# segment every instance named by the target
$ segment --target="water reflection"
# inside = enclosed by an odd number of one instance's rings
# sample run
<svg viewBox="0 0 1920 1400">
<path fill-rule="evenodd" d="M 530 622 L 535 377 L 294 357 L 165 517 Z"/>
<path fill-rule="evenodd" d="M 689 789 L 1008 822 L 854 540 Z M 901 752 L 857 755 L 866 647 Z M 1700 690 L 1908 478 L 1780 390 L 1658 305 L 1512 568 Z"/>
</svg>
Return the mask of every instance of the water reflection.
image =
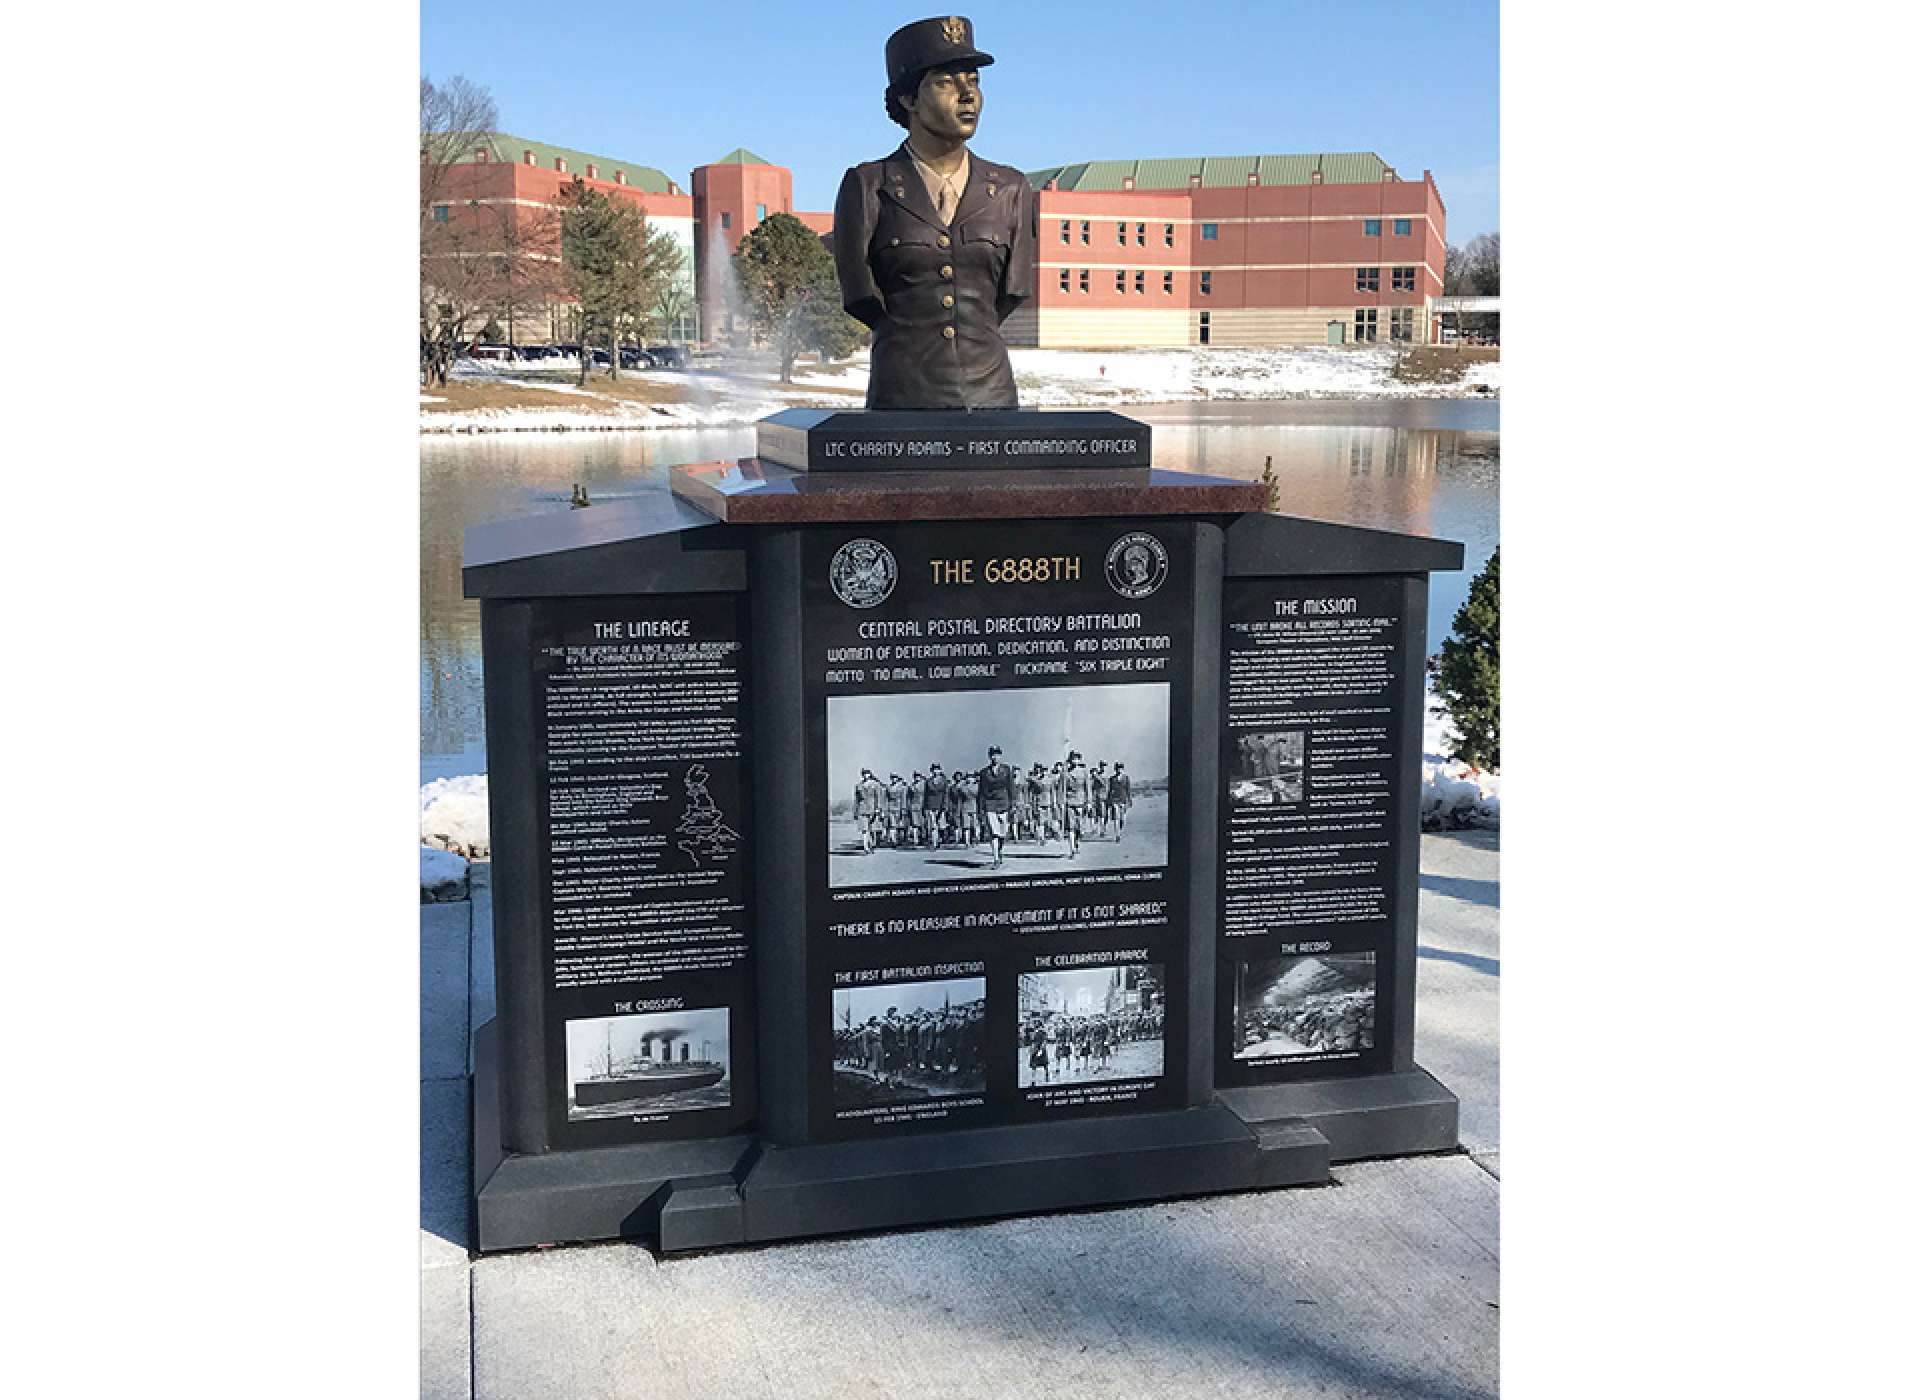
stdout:
<svg viewBox="0 0 1920 1400">
<path fill-rule="evenodd" d="M 1467 547 L 1467 569 L 1432 579 L 1428 647 L 1436 647 L 1465 596 L 1469 580 L 1498 543 L 1498 404 L 1455 400 L 1402 403 L 1300 402 L 1151 406 L 1127 411 L 1153 424 L 1157 465 L 1257 480 L 1269 454 L 1281 482 L 1280 509 L 1287 514 L 1461 540 Z M 461 597 L 460 566 L 463 532 L 472 523 L 566 508 L 576 482 L 598 503 L 666 490 L 666 468 L 675 463 L 735 459 L 753 451 L 752 427 L 693 432 L 443 435 L 423 436 L 421 450 L 421 718 L 422 780 L 485 770 L 478 604 Z"/>
</svg>

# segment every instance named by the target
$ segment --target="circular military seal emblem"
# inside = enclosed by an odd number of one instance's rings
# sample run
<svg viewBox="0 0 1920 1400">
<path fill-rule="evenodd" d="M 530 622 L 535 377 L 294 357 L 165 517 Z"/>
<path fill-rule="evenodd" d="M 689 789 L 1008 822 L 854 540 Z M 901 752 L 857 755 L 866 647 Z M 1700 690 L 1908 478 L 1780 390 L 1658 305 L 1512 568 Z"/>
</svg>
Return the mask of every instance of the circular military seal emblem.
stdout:
<svg viewBox="0 0 1920 1400">
<path fill-rule="evenodd" d="M 1127 599 L 1138 599 L 1151 595 L 1165 582 L 1169 569 L 1167 550 L 1157 538 L 1143 531 L 1125 534 L 1115 541 L 1106 554 L 1105 569 L 1107 580 L 1116 593 Z"/>
<path fill-rule="evenodd" d="M 891 594 L 897 579 L 897 566 L 894 556 L 886 546 L 877 541 L 862 538 L 849 541 L 836 552 L 830 567 L 829 578 L 834 593 L 843 603 L 856 608 L 867 608 L 879 604 Z"/>
</svg>

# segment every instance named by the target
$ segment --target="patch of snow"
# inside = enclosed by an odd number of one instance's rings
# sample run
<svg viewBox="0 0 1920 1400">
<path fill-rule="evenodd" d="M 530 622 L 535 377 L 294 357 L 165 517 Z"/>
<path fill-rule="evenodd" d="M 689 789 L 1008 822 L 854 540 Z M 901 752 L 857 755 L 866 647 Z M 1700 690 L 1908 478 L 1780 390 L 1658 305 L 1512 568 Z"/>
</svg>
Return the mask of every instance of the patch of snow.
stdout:
<svg viewBox="0 0 1920 1400">
<path fill-rule="evenodd" d="M 1009 351 L 1022 407 L 1099 407 L 1168 402 L 1312 399 L 1456 398 L 1498 395 L 1501 381 L 1499 361 L 1470 364 L 1459 381 L 1450 383 L 1402 382 L 1391 376 L 1400 351 L 1391 346 L 1208 347 L 1152 349 L 1078 350 L 1015 347 Z M 421 414 L 421 430 L 446 432 L 610 430 L 743 426 L 788 406 L 856 408 L 862 399 L 830 390 L 865 391 L 871 354 L 864 350 L 832 367 L 798 364 L 791 388 L 777 383 L 777 367 L 767 355 L 735 357 L 719 368 L 646 372 L 647 382 L 682 389 L 688 400 L 680 404 L 637 405 L 527 377 L 525 367 L 475 361 L 457 361 L 454 376 L 603 397 L 607 412 L 583 413 L 560 409 L 524 408 Z M 539 361 L 543 369 L 564 370 L 578 361 Z"/>
<path fill-rule="evenodd" d="M 1426 829 L 1470 827 L 1498 828 L 1500 821 L 1500 773 L 1481 770 L 1447 754 L 1458 738 L 1442 699 L 1428 690 L 1425 700 L 1426 709 L 1423 740 L 1421 822 Z"/>
<path fill-rule="evenodd" d="M 437 848 L 471 860 L 486 859 L 490 854 L 486 775 L 482 774 L 440 779 L 423 785 L 420 790 L 420 833 L 423 846 Z"/>
<path fill-rule="evenodd" d="M 422 902 L 451 902 L 468 897 L 468 860 L 443 849 L 423 844 L 420 848 L 420 886 Z"/>
</svg>

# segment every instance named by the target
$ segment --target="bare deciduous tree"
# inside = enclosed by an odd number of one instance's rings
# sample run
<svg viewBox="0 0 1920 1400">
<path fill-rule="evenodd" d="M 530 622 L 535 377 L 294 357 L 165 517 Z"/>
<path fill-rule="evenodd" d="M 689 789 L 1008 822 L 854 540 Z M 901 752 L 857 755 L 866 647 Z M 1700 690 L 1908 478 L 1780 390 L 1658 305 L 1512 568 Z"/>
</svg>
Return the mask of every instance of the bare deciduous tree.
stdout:
<svg viewBox="0 0 1920 1400">
<path fill-rule="evenodd" d="M 453 171 L 479 149 L 497 157 L 494 135 L 499 116 L 488 90 L 458 75 L 439 86 L 423 75 L 420 92 L 420 335 L 423 379 L 444 385 L 454 355 L 469 327 L 497 297 L 500 269 L 498 262 L 498 222 L 479 206 L 455 208 Z"/>
</svg>

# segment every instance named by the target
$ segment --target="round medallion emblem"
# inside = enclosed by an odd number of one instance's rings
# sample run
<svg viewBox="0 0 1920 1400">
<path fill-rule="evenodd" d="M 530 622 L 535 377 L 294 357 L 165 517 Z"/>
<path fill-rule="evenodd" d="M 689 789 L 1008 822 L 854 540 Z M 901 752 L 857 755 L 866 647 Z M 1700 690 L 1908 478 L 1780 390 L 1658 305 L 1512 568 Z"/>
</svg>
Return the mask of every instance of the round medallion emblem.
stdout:
<svg viewBox="0 0 1920 1400">
<path fill-rule="evenodd" d="M 1142 532 L 1132 532 L 1116 540 L 1106 553 L 1105 568 L 1107 580 L 1116 593 L 1127 599 L 1138 599 L 1151 595 L 1165 582 L 1169 569 L 1167 550 L 1155 536 Z"/>
<path fill-rule="evenodd" d="M 856 608 L 867 608 L 879 604 L 891 594 L 897 579 L 897 565 L 891 551 L 878 541 L 862 538 L 849 541 L 836 552 L 830 567 L 829 578 L 834 593 L 843 603 Z"/>
</svg>

